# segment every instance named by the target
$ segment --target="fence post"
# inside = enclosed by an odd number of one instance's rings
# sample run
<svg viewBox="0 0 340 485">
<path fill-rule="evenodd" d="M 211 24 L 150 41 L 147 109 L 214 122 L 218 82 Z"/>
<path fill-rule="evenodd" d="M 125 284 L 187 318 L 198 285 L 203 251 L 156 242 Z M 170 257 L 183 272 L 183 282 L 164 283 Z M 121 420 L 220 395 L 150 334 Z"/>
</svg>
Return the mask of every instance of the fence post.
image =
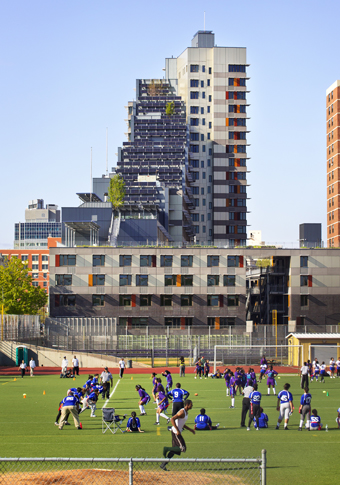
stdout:
<svg viewBox="0 0 340 485">
<path fill-rule="evenodd" d="M 169 364 L 168 362 L 168 358 L 169 342 L 169 336 L 167 336 L 166 339 L 166 368 Z"/>
<path fill-rule="evenodd" d="M 151 353 L 152 351 L 151 356 L 151 366 L 153 369 L 154 365 L 154 349 L 155 351 L 154 344 L 154 336 L 152 336 L 152 349 Z"/>
<path fill-rule="evenodd" d="M 129 485 L 133 485 L 133 462 L 131 457 L 129 464 Z"/>
<path fill-rule="evenodd" d="M 264 448 L 262 451 L 262 455 L 261 472 L 262 470 L 261 477 L 261 485 L 266 485 L 266 451 Z"/>
</svg>

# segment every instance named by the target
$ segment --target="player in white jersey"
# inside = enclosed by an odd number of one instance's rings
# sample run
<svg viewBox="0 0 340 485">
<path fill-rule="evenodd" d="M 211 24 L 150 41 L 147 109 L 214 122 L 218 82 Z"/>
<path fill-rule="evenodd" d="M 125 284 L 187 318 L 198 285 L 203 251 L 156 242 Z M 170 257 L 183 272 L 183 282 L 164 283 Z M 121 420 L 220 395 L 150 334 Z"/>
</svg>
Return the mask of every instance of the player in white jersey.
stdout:
<svg viewBox="0 0 340 485">
<path fill-rule="evenodd" d="M 313 362 L 313 370 L 314 376 L 316 380 L 317 382 L 319 377 L 320 371 L 320 365 L 317 358 L 315 358 L 315 360 Z M 311 381 L 313 380 L 312 378 Z"/>
<path fill-rule="evenodd" d="M 330 371 L 330 376 L 331 378 L 335 378 L 334 374 L 335 368 L 335 362 L 333 357 L 332 357 L 329 363 Z"/>
<path fill-rule="evenodd" d="M 164 458 L 171 458 L 175 455 L 181 455 L 181 453 L 186 451 L 186 444 L 183 438 L 182 433 L 183 429 L 186 429 L 194 434 L 195 434 L 195 430 L 187 426 L 186 422 L 188 418 L 188 412 L 192 407 L 193 405 L 191 400 L 188 399 L 184 401 L 184 407 L 174 415 L 171 419 L 172 429 L 171 427 L 172 443 L 172 447 L 163 447 L 163 454 Z M 160 466 L 164 471 L 166 466 L 168 462 L 164 462 Z"/>
</svg>

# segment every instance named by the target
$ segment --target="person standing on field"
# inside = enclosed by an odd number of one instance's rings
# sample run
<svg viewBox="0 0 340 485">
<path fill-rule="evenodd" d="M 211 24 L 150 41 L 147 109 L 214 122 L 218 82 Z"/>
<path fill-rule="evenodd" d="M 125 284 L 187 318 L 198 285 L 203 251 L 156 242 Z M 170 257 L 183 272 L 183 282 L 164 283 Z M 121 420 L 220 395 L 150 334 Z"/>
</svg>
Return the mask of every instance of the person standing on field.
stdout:
<svg viewBox="0 0 340 485">
<path fill-rule="evenodd" d="M 32 357 L 29 363 L 30 371 L 30 377 L 33 377 L 34 375 L 34 370 L 36 366 L 36 364 L 33 358 L 34 357 Z"/>
<path fill-rule="evenodd" d="M 67 371 L 68 363 L 68 361 L 65 355 L 62 361 L 61 370 L 62 368 L 62 374 L 65 374 Z"/>
<path fill-rule="evenodd" d="M 119 362 L 119 369 L 120 367 L 119 376 L 121 378 L 123 378 L 123 376 L 126 364 L 124 360 L 124 358 L 122 358 Z"/>
<path fill-rule="evenodd" d="M 304 364 L 301 368 L 300 372 L 301 382 L 301 389 L 303 389 L 306 387 L 308 387 L 308 367 L 306 362 L 304 362 Z"/>
<path fill-rule="evenodd" d="M 77 359 L 75 355 L 73 359 L 72 358 L 73 371 L 73 375 L 78 375 L 79 377 L 79 362 L 78 357 Z"/>
<path fill-rule="evenodd" d="M 293 395 L 289 392 L 290 384 L 286 383 L 284 386 L 284 390 L 280 391 L 278 395 L 277 407 L 277 411 L 281 411 L 280 412 L 276 428 L 278 430 L 283 419 L 285 420 L 284 425 L 284 429 L 288 431 L 288 423 L 290 415 L 292 414 L 294 409 L 293 402 Z"/>
<path fill-rule="evenodd" d="M 21 372 L 21 377 L 22 379 L 25 375 L 25 371 L 27 366 L 24 360 L 22 360 L 21 365 L 20 363 L 19 369 Z"/>
<path fill-rule="evenodd" d="M 102 398 L 103 399 L 106 397 L 108 400 L 110 396 L 110 383 L 112 387 L 113 385 L 113 378 L 111 373 L 109 372 L 108 367 L 105 367 L 103 372 L 102 372 L 100 377 L 100 381 L 103 385 Z"/>
</svg>

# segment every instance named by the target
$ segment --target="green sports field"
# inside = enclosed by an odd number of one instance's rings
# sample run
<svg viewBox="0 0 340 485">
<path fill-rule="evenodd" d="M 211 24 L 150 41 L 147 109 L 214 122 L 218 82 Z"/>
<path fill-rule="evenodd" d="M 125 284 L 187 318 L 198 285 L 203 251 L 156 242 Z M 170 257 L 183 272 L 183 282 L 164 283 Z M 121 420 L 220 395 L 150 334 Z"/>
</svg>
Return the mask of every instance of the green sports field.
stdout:
<svg viewBox="0 0 340 485">
<path fill-rule="evenodd" d="M 298 432 L 299 415 L 298 410 L 301 393 L 298 376 L 280 376 L 277 391 L 281 390 L 284 383 L 289 381 L 294 398 L 295 411 L 289 422 L 289 431 L 284 431 L 282 424 L 279 430 L 275 430 L 278 414 L 276 410 L 276 398 L 272 394 L 268 397 L 265 381 L 258 387 L 263 396 L 261 404 L 269 418 L 269 428 L 256 431 L 252 428 L 249 432 L 240 427 L 242 397 L 236 396 L 235 409 L 229 409 L 231 397 L 226 397 L 224 379 L 208 379 L 196 380 L 190 375 L 180 379 L 183 388 L 189 391 L 194 404 L 187 423 L 191 427 L 201 407 L 205 407 L 214 424 L 220 423 L 219 430 L 198 432 L 194 435 L 186 431 L 184 436 L 187 444 L 186 458 L 221 457 L 259 457 L 263 448 L 267 449 L 268 483 L 286 483 L 288 479 L 293 483 L 336 483 L 338 475 L 337 448 L 340 442 L 340 434 L 335 421 L 340 403 L 340 379 L 326 379 L 326 383 L 312 382 L 309 389 L 312 395 L 312 407 L 317 409 L 324 425 L 328 424 L 329 432 Z M 80 415 L 84 430 L 76 430 L 70 415 L 71 426 L 66 426 L 61 431 L 54 425 L 59 403 L 66 394 L 69 387 L 83 386 L 87 376 L 79 376 L 75 381 L 54 376 L 19 377 L 0 377 L 1 401 L 0 425 L 1 429 L 0 457 L 161 457 L 163 446 L 171 446 L 171 438 L 165 419 L 160 418 L 160 426 L 155 426 L 155 406 L 151 401 L 146 408 L 147 416 L 140 418 L 144 434 L 126 433 L 102 434 L 100 409 L 105 401 L 100 398 L 95 418 L 90 418 L 90 412 L 86 411 Z M 107 406 L 116 408 L 118 414 L 130 414 L 134 409 L 139 415 L 138 396 L 134 385 L 139 384 L 151 393 L 151 380 L 149 375 L 127 375 L 118 384 Z M 115 375 L 113 388 L 118 381 Z M 180 380 L 174 375 L 174 383 Z"/>
</svg>

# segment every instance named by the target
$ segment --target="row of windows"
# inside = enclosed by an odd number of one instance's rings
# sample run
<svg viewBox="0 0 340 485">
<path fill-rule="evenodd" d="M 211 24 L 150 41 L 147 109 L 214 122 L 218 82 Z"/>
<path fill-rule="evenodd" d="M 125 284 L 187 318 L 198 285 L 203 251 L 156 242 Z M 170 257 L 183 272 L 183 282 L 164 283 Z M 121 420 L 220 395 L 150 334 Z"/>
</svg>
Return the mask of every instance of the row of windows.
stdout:
<svg viewBox="0 0 340 485">
<path fill-rule="evenodd" d="M 226 207 L 246 207 L 246 203 L 247 203 L 246 199 L 226 199 Z"/>
<path fill-rule="evenodd" d="M 197 91 L 190 91 L 190 99 L 199 99 L 199 92 Z M 206 99 L 206 94 L 203 90 L 203 92 L 201 92 L 201 97 L 202 99 Z M 212 95 L 208 95 L 208 101 L 211 102 L 212 102 Z"/>
<path fill-rule="evenodd" d="M 212 307 L 218 307 L 220 308 L 225 306 L 230 307 L 236 307 L 240 305 L 239 295 L 207 295 L 207 306 Z M 156 297 L 153 295 L 139 295 L 139 307 L 149 307 L 155 304 L 165 307 L 169 307 L 173 306 L 175 297 L 172 295 L 160 295 L 159 303 L 156 303 Z M 54 295 L 54 307 L 71 306 L 76 306 L 76 295 L 61 295 Z M 126 307 L 136 307 L 136 302 L 137 300 L 136 295 L 119 295 L 119 306 Z M 183 307 L 193 306 L 193 295 L 178 295 L 178 304 Z M 105 302 L 105 295 L 92 295 L 92 306 L 104 306 Z M 199 304 L 201 306 L 201 300 Z"/>
<path fill-rule="evenodd" d="M 244 91 L 226 91 L 226 100 L 246 100 L 246 92 Z"/>
<path fill-rule="evenodd" d="M 195 159 L 191 159 L 190 162 L 190 166 L 194 168 L 199 168 L 199 160 Z M 207 161 L 207 167 L 210 167 L 211 165 L 211 161 L 209 158 Z M 201 168 L 204 168 L 205 164 L 204 160 L 201 160 Z"/>
<path fill-rule="evenodd" d="M 178 287 L 187 286 L 193 286 L 194 275 L 179 275 L 175 274 L 173 275 L 164 275 L 164 286 L 174 286 Z M 101 274 L 88 274 L 89 286 L 105 286 L 105 275 Z M 72 286 L 72 274 L 57 274 L 55 281 L 57 286 Z M 133 275 L 129 274 L 119 274 L 119 286 L 123 287 L 126 286 L 132 286 Z M 148 286 L 149 280 L 149 275 L 136 274 L 135 277 L 136 286 Z M 219 286 L 222 279 L 219 275 L 207 275 L 207 286 Z M 231 287 L 236 285 L 236 275 L 223 275 L 223 286 Z"/>
<path fill-rule="evenodd" d="M 32 255 L 32 262 L 38 262 L 39 260 L 39 255 Z M 29 256 L 27 255 L 22 255 L 21 257 L 21 261 L 24 262 L 29 260 Z M 44 261 L 48 261 L 48 255 L 41 255 L 41 260 Z"/>
<path fill-rule="evenodd" d="M 228 112 L 231 113 L 246 113 L 246 105 L 232 105 L 232 104 L 228 106 Z"/>
<path fill-rule="evenodd" d="M 226 126 L 246 126 L 246 118 L 226 118 Z"/>
<path fill-rule="evenodd" d="M 226 180 L 246 180 L 246 172 L 231 171 L 229 172 L 230 171 L 226 172 Z"/>
<path fill-rule="evenodd" d="M 197 133 L 190 133 L 190 141 L 205 141 L 205 136 L 202 132 L 201 134 Z M 210 140 L 211 136 L 211 135 L 208 131 L 207 136 L 207 140 Z M 211 122 L 209 122 L 209 128 L 211 128 Z M 189 150 L 192 151 L 198 151 L 196 152 L 200 151 L 198 149 L 196 150 Z M 204 122 L 203 124 L 205 124 Z"/>
<path fill-rule="evenodd" d="M 195 171 L 191 172 L 194 181 L 196 181 L 200 179 L 200 172 L 196 172 Z M 202 172 L 202 180 L 206 180 L 206 172 Z M 209 175 L 208 179 L 211 184 L 212 181 L 212 175 Z"/>
<path fill-rule="evenodd" d="M 238 140 L 246 140 L 246 137 L 247 133 L 242 131 L 237 132 L 229 131 L 229 139 Z"/>
<path fill-rule="evenodd" d="M 229 63 L 229 72 L 240 72 L 245 73 L 246 71 L 246 66 L 244 65 L 230 65 Z"/>
<path fill-rule="evenodd" d="M 199 118 L 190 118 L 190 126 L 199 126 Z M 210 113 L 210 106 L 208 106 L 207 109 L 207 113 Z M 203 118 L 202 121 L 202 125 L 205 125 L 205 118 Z M 246 112 L 244 111 L 237 111 L 240 112 Z M 237 105 L 232 105 L 233 107 Z"/>
<path fill-rule="evenodd" d="M 183 328 L 194 325 L 194 317 L 165 317 L 164 322 L 165 326 L 176 328 Z M 236 321 L 236 317 L 208 317 L 207 322 L 208 326 L 212 326 L 216 329 L 235 325 Z M 149 325 L 148 317 L 119 317 L 119 325 L 123 326 L 132 327 L 141 327 Z"/>
<path fill-rule="evenodd" d="M 246 153 L 246 149 L 247 149 L 246 145 L 226 145 L 226 153 Z"/>
<path fill-rule="evenodd" d="M 233 86 L 237 87 L 240 86 L 245 87 L 246 85 L 246 79 L 244 78 L 229 78 L 229 86 Z"/>
<path fill-rule="evenodd" d="M 156 255 L 139 255 L 139 267 L 156 267 Z M 243 256 L 229 255 L 227 257 L 227 267 L 243 267 Z M 59 265 L 55 266 L 72 266 L 76 265 L 76 255 L 60 255 Z M 173 265 L 174 255 L 160 255 L 160 267 L 172 267 Z M 119 267 L 128 267 L 132 266 L 132 255 L 119 255 Z M 180 263 L 181 267 L 193 267 L 193 255 L 180 255 Z M 219 266 L 220 262 L 220 255 L 207 255 L 207 267 Z M 98 261 L 100 261 L 100 266 L 105 266 L 105 255 L 93 255 L 93 264 L 96 260 L 96 264 L 92 266 L 99 266 Z"/>
<path fill-rule="evenodd" d="M 199 81 L 198 79 L 191 79 L 190 82 L 190 87 L 194 87 L 195 88 L 199 87 L 204 88 L 204 80 Z M 207 87 L 211 86 L 210 85 L 210 79 L 207 79 Z"/>
<path fill-rule="evenodd" d="M 190 106 L 190 113 L 193 114 L 197 114 L 201 113 L 203 115 L 205 113 L 205 109 L 204 107 L 194 106 Z M 210 113 L 210 106 L 208 106 L 207 109 L 207 113 Z M 205 122 L 203 123 L 202 121 L 202 124 L 205 124 Z"/>
<path fill-rule="evenodd" d="M 191 64 L 190 67 L 190 72 L 199 72 L 199 65 L 193 64 Z M 206 72 L 206 68 L 205 65 L 203 65 L 201 66 L 202 72 Z M 208 69 L 208 73 L 211 74 L 212 74 L 212 69 L 210 66 Z"/>
</svg>

